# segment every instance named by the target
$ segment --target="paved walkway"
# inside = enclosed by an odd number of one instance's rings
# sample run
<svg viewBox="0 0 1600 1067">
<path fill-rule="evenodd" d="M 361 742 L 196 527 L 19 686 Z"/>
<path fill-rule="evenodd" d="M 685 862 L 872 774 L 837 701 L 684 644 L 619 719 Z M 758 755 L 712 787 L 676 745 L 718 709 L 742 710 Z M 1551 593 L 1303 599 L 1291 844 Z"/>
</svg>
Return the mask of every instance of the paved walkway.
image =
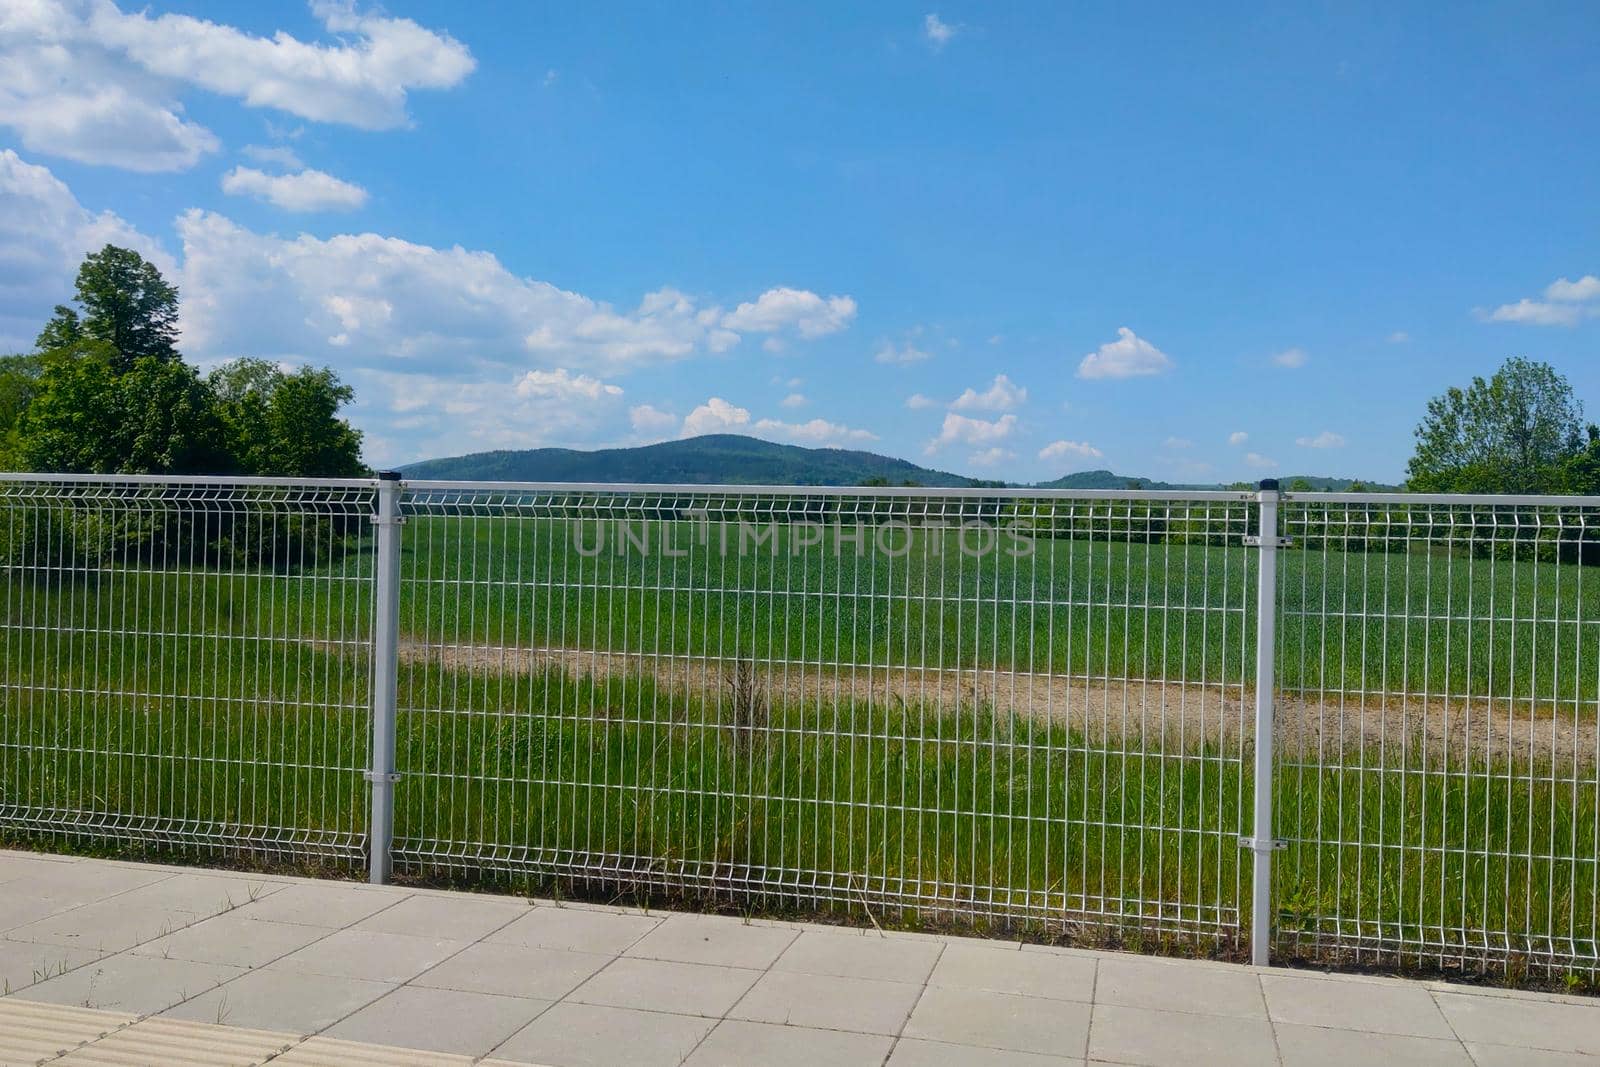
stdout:
<svg viewBox="0 0 1600 1067">
<path fill-rule="evenodd" d="M 856 930 L 232 873 L 0 851 L 0 1063 L 121 1064 L 547 1064 L 568 1067 L 620 1064 L 1041 1067 L 1073 1063 L 1290 1065 L 1370 1063 L 1512 1065 L 1600 1063 L 1600 1001 L 1419 982 L 1272 970 L 965 939 Z"/>
</svg>

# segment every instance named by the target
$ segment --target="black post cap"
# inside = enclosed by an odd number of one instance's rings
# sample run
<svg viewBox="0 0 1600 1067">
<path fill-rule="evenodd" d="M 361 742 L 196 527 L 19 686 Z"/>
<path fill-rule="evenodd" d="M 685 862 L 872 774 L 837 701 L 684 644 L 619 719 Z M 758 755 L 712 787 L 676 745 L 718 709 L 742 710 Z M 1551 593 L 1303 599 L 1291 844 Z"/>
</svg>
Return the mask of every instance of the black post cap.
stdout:
<svg viewBox="0 0 1600 1067">
<path fill-rule="evenodd" d="M 378 471 L 376 475 L 379 480 L 386 481 L 397 481 L 401 479 L 401 474 L 399 471 L 387 470 L 385 471 Z"/>
<path fill-rule="evenodd" d="M 1260 490 L 1270 490 L 1275 491 L 1279 489 L 1279 483 L 1277 479 L 1268 478 L 1260 481 L 1259 486 Z"/>
</svg>

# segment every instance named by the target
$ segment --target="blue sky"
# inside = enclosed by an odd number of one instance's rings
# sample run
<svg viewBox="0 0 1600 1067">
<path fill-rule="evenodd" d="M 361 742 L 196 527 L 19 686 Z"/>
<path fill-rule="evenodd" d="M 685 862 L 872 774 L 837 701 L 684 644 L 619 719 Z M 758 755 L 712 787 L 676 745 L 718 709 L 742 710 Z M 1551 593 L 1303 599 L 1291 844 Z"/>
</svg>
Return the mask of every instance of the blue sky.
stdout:
<svg viewBox="0 0 1600 1067">
<path fill-rule="evenodd" d="M 110 240 L 140 246 L 177 279 L 184 293 L 184 351 L 202 365 L 240 354 L 334 366 L 355 387 L 370 460 L 380 465 L 486 448 L 633 444 L 712 429 L 879 451 L 967 474 L 1031 481 L 1093 466 L 1169 480 L 1213 481 L 1305 472 L 1399 480 L 1426 398 L 1518 354 L 1553 362 L 1600 418 L 1600 10 L 1591 4 L 1312 7 L 764 5 L 153 4 L 147 8 L 47 1 L 0 11 L 0 349 L 25 348 L 85 250 Z"/>
</svg>

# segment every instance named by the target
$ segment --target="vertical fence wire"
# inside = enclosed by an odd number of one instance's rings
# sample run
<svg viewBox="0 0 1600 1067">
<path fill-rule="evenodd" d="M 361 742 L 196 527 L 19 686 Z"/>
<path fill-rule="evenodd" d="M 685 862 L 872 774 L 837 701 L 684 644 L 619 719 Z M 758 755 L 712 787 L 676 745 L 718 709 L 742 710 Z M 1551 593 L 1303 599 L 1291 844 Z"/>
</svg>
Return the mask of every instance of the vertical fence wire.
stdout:
<svg viewBox="0 0 1600 1067">
<path fill-rule="evenodd" d="M 0 716 L 0 832 L 163 846 L 298 860 L 359 861 L 365 836 L 364 795 L 371 584 L 363 547 L 372 494 L 366 483 L 287 484 L 245 480 L 0 476 L 0 634 L 4 709 Z"/>
<path fill-rule="evenodd" d="M 1277 946 L 1287 955 L 1403 963 L 1438 968 L 1595 976 L 1600 969 L 1597 904 L 1600 899 L 1600 748 L 1596 727 L 1600 685 L 1600 501 L 1585 498 L 1489 499 L 1290 494 L 1284 522 L 1295 547 L 1282 553 L 1279 647 L 1280 706 L 1279 833 L 1291 843 L 1276 876 Z"/>
</svg>

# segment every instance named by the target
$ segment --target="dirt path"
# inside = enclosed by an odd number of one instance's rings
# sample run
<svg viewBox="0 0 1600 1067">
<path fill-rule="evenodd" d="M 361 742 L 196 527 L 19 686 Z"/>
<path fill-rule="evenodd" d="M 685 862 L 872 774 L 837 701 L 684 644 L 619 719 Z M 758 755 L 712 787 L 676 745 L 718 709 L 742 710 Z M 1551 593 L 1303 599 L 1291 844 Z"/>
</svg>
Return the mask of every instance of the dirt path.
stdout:
<svg viewBox="0 0 1600 1067">
<path fill-rule="evenodd" d="M 781 664 L 745 667 L 770 703 L 806 706 L 846 700 L 887 703 L 964 715 L 989 707 L 1001 714 L 1067 723 L 1097 743 L 1137 743 L 1139 748 L 1187 751 L 1204 744 L 1238 752 L 1248 748 L 1253 734 L 1254 692 L 1242 686 L 1162 680 L 1112 680 L 988 670 Z M 1546 763 L 1559 778 L 1600 763 L 1600 739 L 1594 706 L 1551 708 L 1503 698 L 1443 699 L 1327 694 L 1281 694 L 1276 709 L 1278 748 L 1288 759 L 1393 767 L 1409 756 L 1429 763 L 1485 760 Z M 648 677 L 659 687 L 726 701 L 739 666 L 731 661 L 625 653 L 469 645 L 436 645 L 404 640 L 400 650 L 402 663 L 493 674 L 527 674 L 559 669 L 576 678 Z"/>
</svg>

